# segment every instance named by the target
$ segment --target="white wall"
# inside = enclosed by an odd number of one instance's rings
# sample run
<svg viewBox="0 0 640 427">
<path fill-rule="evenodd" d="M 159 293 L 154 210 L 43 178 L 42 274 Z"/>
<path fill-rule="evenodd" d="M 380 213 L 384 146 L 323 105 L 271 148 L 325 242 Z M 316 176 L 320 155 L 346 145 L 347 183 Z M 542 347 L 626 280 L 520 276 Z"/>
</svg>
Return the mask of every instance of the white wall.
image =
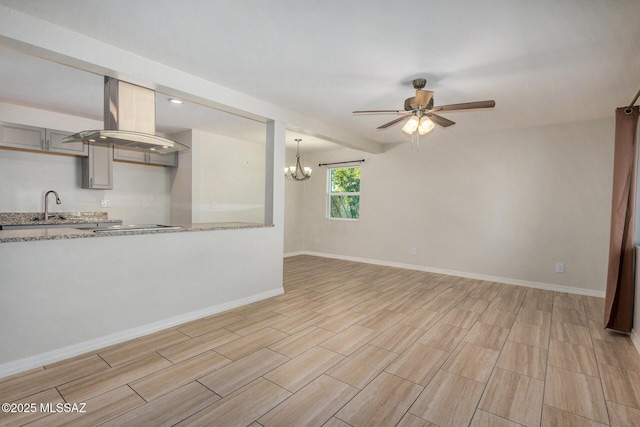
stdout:
<svg viewBox="0 0 640 427">
<path fill-rule="evenodd" d="M 458 136 L 453 128 L 448 130 L 438 129 L 422 143 L 419 152 L 412 151 L 409 142 L 399 145 L 380 155 L 365 154 L 366 161 L 362 167 L 361 219 L 356 222 L 325 219 L 326 169 L 318 170 L 304 186 L 304 221 L 302 235 L 287 237 L 288 243 L 302 237 L 304 251 L 416 266 L 416 268 L 438 269 L 543 285 L 552 285 L 595 295 L 604 295 L 607 267 L 613 155 L 613 119 L 592 121 L 504 132 L 490 135 Z M 351 160 L 364 157 L 362 152 L 343 149 L 330 152 L 310 153 L 304 158 L 311 163 Z M 556 261 L 565 263 L 566 273 L 555 273 Z M 419 255 L 411 256 L 411 249 L 415 247 Z"/>
<path fill-rule="evenodd" d="M 92 350 L 264 298 L 282 293 L 282 262 L 281 227 L 267 228 L 101 237 L 77 239 L 9 243 L 0 243 L 0 281 L 0 377 Z"/>
<path fill-rule="evenodd" d="M 203 132 L 198 132 L 199 156 L 193 159 L 192 169 L 198 169 L 198 187 L 194 187 L 193 202 L 193 223 L 230 222 L 249 222 L 264 223 L 265 177 L 265 144 L 254 143 L 215 134 Z"/>
<path fill-rule="evenodd" d="M 285 218 L 284 241 L 284 250 L 285 254 L 289 254 L 302 251 L 304 246 L 303 233 L 304 218 L 303 214 L 304 190 L 308 182 L 313 179 L 317 179 L 322 170 L 315 165 L 305 161 L 305 166 L 312 167 L 312 178 L 309 180 L 299 182 L 285 179 L 285 209 L 284 214 Z M 294 150 L 286 150 L 285 157 L 285 165 L 295 165 L 296 151 Z"/>
</svg>

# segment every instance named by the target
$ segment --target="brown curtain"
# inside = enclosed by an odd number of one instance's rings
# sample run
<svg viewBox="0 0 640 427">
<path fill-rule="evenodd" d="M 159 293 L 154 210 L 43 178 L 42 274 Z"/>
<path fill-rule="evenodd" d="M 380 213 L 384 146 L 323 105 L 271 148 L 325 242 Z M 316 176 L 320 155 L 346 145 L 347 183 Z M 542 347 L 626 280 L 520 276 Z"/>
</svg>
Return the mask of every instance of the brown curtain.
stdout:
<svg viewBox="0 0 640 427">
<path fill-rule="evenodd" d="M 605 314 L 604 321 L 605 327 L 622 332 L 630 332 L 632 328 L 633 316 L 634 284 L 634 227 L 637 166 L 637 132 L 639 112 L 639 106 L 631 108 L 625 107 L 616 109 L 616 118 L 613 191 L 611 225 L 609 261 L 606 293 L 605 300 Z"/>
</svg>

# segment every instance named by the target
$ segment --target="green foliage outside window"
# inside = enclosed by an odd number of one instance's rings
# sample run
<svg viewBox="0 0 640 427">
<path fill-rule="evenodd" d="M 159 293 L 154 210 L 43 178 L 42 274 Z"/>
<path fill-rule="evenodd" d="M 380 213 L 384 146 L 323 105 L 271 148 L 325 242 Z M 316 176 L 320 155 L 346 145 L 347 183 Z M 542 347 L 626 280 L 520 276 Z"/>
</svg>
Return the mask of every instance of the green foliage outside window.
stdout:
<svg viewBox="0 0 640 427">
<path fill-rule="evenodd" d="M 351 167 L 349 168 L 338 168 L 330 169 L 330 181 L 329 186 L 330 192 L 329 196 L 330 202 L 330 218 L 359 219 L 360 185 L 360 167 Z"/>
</svg>

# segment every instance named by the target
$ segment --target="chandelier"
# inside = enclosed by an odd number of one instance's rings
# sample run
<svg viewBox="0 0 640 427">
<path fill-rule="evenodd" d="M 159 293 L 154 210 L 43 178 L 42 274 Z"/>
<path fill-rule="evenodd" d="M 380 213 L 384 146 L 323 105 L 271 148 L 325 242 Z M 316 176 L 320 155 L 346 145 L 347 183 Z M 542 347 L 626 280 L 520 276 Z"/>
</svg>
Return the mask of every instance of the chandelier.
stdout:
<svg viewBox="0 0 640 427">
<path fill-rule="evenodd" d="M 294 139 L 297 143 L 296 162 L 296 166 L 284 167 L 285 176 L 286 178 L 297 181 L 303 181 L 308 179 L 311 177 L 312 169 L 309 167 L 303 167 L 301 166 L 299 146 L 301 139 Z"/>
</svg>

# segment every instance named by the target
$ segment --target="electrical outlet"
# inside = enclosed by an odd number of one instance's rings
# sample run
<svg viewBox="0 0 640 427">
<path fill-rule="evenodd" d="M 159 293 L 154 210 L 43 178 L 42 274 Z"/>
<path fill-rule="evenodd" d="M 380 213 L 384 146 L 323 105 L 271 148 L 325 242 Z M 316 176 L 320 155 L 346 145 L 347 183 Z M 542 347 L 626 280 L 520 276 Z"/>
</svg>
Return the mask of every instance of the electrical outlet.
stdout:
<svg viewBox="0 0 640 427">
<path fill-rule="evenodd" d="M 565 264 L 561 262 L 557 262 L 556 265 L 556 272 L 559 273 L 564 273 L 565 271 Z"/>
<path fill-rule="evenodd" d="M 320 238 L 316 237 L 314 239 L 314 245 L 318 245 L 319 243 L 319 239 Z"/>
<path fill-rule="evenodd" d="M 143 199 L 142 202 L 142 207 L 146 209 L 147 208 L 149 207 L 149 203 L 147 199 Z"/>
<path fill-rule="evenodd" d="M 100 202 L 101 207 L 103 208 L 107 208 L 111 207 L 111 205 L 110 200 L 104 199 L 103 198 Z"/>
<path fill-rule="evenodd" d="M 411 255 L 413 256 L 417 256 L 417 248 L 411 248 Z"/>
</svg>

